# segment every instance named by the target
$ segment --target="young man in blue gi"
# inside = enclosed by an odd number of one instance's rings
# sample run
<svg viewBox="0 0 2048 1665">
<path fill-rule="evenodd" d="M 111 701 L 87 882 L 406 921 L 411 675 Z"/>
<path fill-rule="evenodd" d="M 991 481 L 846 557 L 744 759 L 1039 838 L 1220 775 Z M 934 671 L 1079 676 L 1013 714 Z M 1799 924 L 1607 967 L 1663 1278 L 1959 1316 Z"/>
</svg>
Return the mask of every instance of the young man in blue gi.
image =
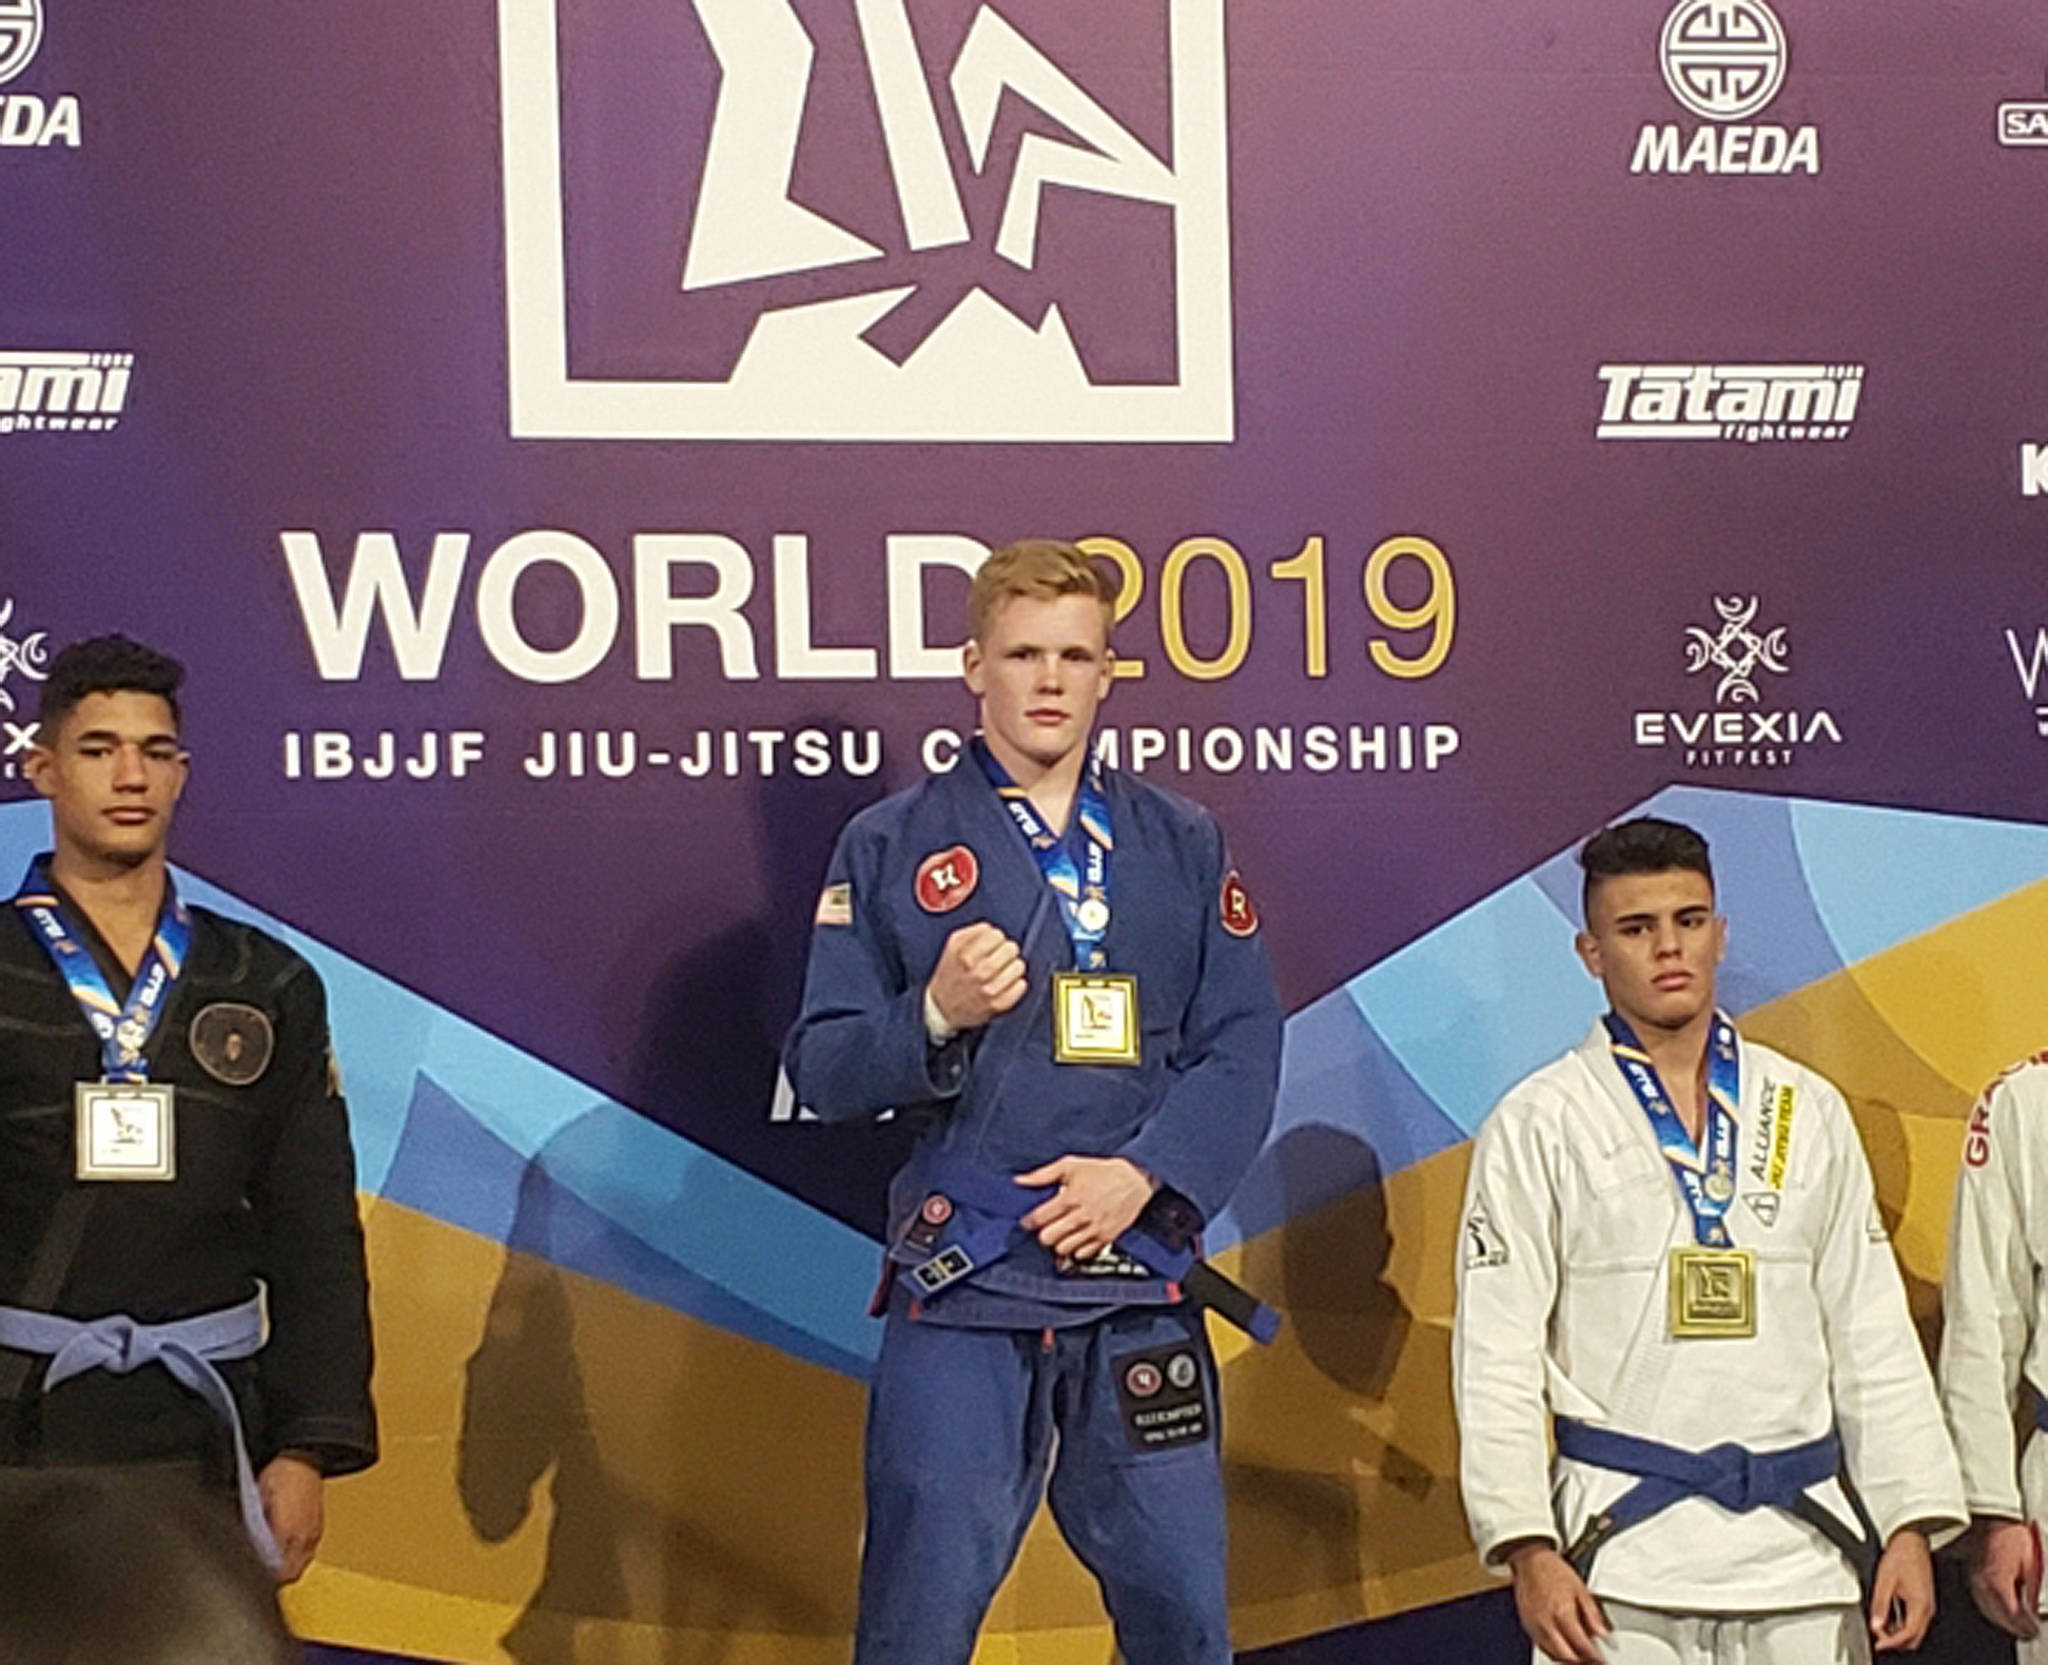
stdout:
<svg viewBox="0 0 2048 1665">
<path fill-rule="evenodd" d="M 1255 914 L 1212 818 L 1198 806 L 1091 760 L 1093 714 L 1112 683 L 1109 581 L 1072 545 L 1033 540 L 996 550 L 976 577 L 965 669 L 982 727 L 955 767 L 860 813 L 842 833 L 818 907 L 802 1012 L 786 1050 L 797 1098 L 828 1120 L 872 1116 L 892 1107 L 929 1124 L 891 1190 L 885 1333 L 872 1387 L 857 1665 L 962 1665 L 1044 1489 L 1063 1535 L 1100 1582 L 1127 1665 L 1226 1665 L 1230 1659 L 1215 1374 L 1200 1311 L 1183 1289 L 1213 1275 L 1192 1259 L 1194 1233 L 1222 1207 L 1264 1140 L 1277 1082 L 1281 1016 Z"/>
</svg>

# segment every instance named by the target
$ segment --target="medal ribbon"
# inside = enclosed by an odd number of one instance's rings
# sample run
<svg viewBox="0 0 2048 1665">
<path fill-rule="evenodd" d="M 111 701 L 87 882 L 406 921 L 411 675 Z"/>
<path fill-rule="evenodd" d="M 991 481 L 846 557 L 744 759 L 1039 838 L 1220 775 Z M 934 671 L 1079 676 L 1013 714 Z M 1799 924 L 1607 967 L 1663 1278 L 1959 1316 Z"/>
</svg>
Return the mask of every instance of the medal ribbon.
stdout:
<svg viewBox="0 0 2048 1665">
<path fill-rule="evenodd" d="M 1636 1094 L 1691 1213 L 1697 1244 L 1722 1249 L 1731 1245 L 1724 1219 L 1735 1197 L 1736 1107 L 1739 1101 L 1739 1062 L 1735 1032 L 1729 1020 L 1717 1011 L 1710 1036 L 1704 1159 L 1685 1129 L 1649 1057 L 1626 1021 L 1612 1010 L 1603 1016 L 1614 1060 Z"/>
<path fill-rule="evenodd" d="M 167 876 L 164 900 L 153 939 L 135 977 L 126 1004 L 118 1002 L 49 877 L 44 857 L 36 858 L 11 902 L 26 918 L 99 1039 L 105 1079 L 112 1082 L 146 1083 L 149 1069 L 141 1054 L 165 1009 L 189 949 L 191 929 L 189 916 Z"/>
<path fill-rule="evenodd" d="M 1099 761 L 1091 756 L 1076 795 L 1075 820 L 1083 834 L 1083 859 L 1078 866 L 1068 841 L 1052 831 L 979 734 L 970 743 L 981 768 L 1023 834 L 1046 881 L 1056 895 L 1079 969 L 1102 970 L 1109 966 L 1104 942 L 1109 924 L 1110 871 L 1113 843 L 1109 811 L 1101 783 Z"/>
</svg>

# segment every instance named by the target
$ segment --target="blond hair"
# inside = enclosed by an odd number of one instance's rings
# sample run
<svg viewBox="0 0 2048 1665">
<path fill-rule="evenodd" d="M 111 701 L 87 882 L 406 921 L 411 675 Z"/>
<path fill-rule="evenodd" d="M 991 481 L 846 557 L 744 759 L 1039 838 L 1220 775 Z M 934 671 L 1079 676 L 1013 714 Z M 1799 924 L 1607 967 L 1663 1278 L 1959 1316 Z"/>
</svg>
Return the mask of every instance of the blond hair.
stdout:
<svg viewBox="0 0 2048 1665">
<path fill-rule="evenodd" d="M 1070 594 L 1092 595 L 1104 608 L 1105 633 L 1112 621 L 1119 585 L 1106 569 L 1072 543 L 1055 539 L 1036 538 L 1013 541 L 993 551 L 976 573 L 970 594 L 970 616 L 973 639 L 985 641 L 998 611 L 1010 600 L 1021 597 L 1051 601 Z"/>
</svg>

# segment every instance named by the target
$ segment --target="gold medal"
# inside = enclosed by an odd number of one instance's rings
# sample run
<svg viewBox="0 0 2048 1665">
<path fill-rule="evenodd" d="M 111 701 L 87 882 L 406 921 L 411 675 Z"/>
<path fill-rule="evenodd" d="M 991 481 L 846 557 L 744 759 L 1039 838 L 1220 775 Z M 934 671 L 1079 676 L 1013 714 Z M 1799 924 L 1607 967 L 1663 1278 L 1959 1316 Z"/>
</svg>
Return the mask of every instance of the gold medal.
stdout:
<svg viewBox="0 0 2048 1665">
<path fill-rule="evenodd" d="M 1130 974 L 1055 972 L 1052 985 L 1055 1032 L 1054 1060 L 1063 1063 L 1136 1065 L 1140 1061 L 1137 980 Z"/>
<path fill-rule="evenodd" d="M 1669 1259 L 1669 1333 L 1674 1339 L 1752 1338 L 1757 1333 L 1754 1255 L 1749 1249 L 1684 1246 L 1672 1249 Z"/>
</svg>

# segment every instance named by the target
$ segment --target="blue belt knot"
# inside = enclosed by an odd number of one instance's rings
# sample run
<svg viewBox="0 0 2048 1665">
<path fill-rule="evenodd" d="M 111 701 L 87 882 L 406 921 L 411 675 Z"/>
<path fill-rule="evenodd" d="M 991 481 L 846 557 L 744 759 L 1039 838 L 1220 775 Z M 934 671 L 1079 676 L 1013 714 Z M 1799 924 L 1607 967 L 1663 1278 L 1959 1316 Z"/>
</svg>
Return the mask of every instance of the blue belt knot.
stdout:
<svg viewBox="0 0 2048 1665">
<path fill-rule="evenodd" d="M 49 1359 L 43 1385 L 46 1392 L 73 1378 L 98 1369 L 122 1376 L 155 1363 L 181 1385 L 201 1398 L 230 1431 L 236 1456 L 238 1497 L 245 1530 L 261 1556 L 275 1570 L 283 1561 L 268 1524 L 247 1446 L 239 1406 L 215 1362 L 243 1359 L 259 1353 L 266 1339 L 263 1298 L 259 1294 L 234 1307 L 162 1324 L 145 1324 L 124 1313 L 84 1321 L 22 1308 L 0 1306 L 0 1345 Z"/>
</svg>

